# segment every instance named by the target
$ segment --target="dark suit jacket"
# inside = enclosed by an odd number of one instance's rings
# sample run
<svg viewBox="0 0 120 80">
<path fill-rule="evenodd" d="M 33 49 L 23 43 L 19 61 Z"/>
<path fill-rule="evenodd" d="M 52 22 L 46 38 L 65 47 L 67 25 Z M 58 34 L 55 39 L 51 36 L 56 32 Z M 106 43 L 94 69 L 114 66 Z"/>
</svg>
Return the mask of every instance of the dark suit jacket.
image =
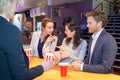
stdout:
<svg viewBox="0 0 120 80">
<path fill-rule="evenodd" d="M 26 56 L 23 51 L 22 43 L 21 34 L 18 28 L 15 26 L 9 23 L 7 20 L 0 16 L 0 38 L 1 36 L 0 41 L 0 80 L 31 80 L 36 77 L 40 75 L 44 72 L 43 69 L 44 68 L 40 65 L 36 67 L 29 69 L 28 66 L 29 65 Z"/>
<path fill-rule="evenodd" d="M 88 64 L 89 63 L 90 53 L 91 43 L 92 41 L 90 37 L 90 39 L 88 50 L 88 54 L 85 60 L 84 61 L 85 64 L 83 66 L 83 71 L 91 72 L 100 73 L 111 73 L 112 71 L 112 66 L 114 62 L 117 51 L 117 45 L 115 40 L 109 33 L 104 30 L 103 30 L 98 38 L 98 39 L 94 48 L 91 60 L 91 62 L 92 63 Z"/>
</svg>

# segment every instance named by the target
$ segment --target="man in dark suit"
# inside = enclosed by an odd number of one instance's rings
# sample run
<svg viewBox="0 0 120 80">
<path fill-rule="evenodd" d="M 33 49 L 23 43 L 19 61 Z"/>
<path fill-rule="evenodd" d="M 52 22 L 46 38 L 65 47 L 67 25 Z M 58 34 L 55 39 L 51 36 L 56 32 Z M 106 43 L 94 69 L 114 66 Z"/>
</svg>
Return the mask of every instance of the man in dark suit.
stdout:
<svg viewBox="0 0 120 80">
<path fill-rule="evenodd" d="M 23 50 L 22 43 L 21 34 L 18 28 L 9 22 L 8 19 L 12 18 L 14 15 L 14 14 L 16 7 L 16 2 L 17 4 L 16 0 L 0 0 L 0 38 L 1 36 L 0 41 L 0 80 L 31 80 L 36 77 L 42 75 L 44 71 L 47 71 L 51 69 L 52 67 L 52 62 L 45 62 L 45 61 L 40 65 L 37 66 L 30 69 L 29 68 L 29 64 L 28 59 L 25 54 Z"/>
<path fill-rule="evenodd" d="M 107 16 L 104 12 L 98 11 L 91 11 L 93 12 L 89 12 L 86 14 L 87 18 L 87 26 L 89 30 L 89 33 L 93 33 L 93 34 L 89 41 L 88 49 L 88 53 L 84 61 L 85 62 L 77 61 L 76 61 L 72 63 L 74 70 L 80 70 L 88 72 L 103 73 L 111 73 L 112 71 L 112 66 L 114 62 L 117 51 L 117 45 L 115 39 L 107 32 L 106 31 L 104 28 L 105 28 L 108 17 Z"/>
</svg>

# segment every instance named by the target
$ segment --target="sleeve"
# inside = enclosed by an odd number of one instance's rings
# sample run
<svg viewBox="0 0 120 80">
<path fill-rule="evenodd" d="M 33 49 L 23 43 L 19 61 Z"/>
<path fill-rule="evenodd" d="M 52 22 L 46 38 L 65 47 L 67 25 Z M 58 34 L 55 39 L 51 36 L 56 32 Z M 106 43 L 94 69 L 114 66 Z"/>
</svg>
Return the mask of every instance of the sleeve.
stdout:
<svg viewBox="0 0 120 80">
<path fill-rule="evenodd" d="M 24 54 L 22 50 L 22 41 L 21 37 L 20 33 L 21 34 L 19 30 L 16 28 L 12 26 L 13 30 L 12 28 L 11 31 L 8 32 L 10 33 L 5 36 L 6 37 L 5 40 L 6 43 L 4 45 L 4 50 L 6 54 L 9 67 L 9 68 L 14 79 L 15 80 L 30 80 L 40 75 L 44 72 L 43 69 L 44 68 L 40 65 L 33 68 L 29 69 L 25 62 L 23 54 Z"/>
<path fill-rule="evenodd" d="M 76 50 L 70 53 L 70 58 L 73 60 L 78 60 L 83 61 L 86 53 L 87 45 L 87 41 L 83 40 L 82 41 L 79 45 Z"/>
<path fill-rule="evenodd" d="M 33 32 L 30 44 L 30 48 L 34 49 L 33 48 L 33 47 L 35 39 L 36 32 Z"/>
<path fill-rule="evenodd" d="M 49 49 L 51 50 L 55 50 L 57 44 L 58 38 L 56 37 L 54 41 L 50 44 Z"/>
<path fill-rule="evenodd" d="M 32 56 L 36 56 L 37 52 L 36 51 L 36 43 L 37 39 L 38 35 L 37 37 L 37 32 L 33 32 L 30 44 L 30 46 L 29 46 L 32 50 Z"/>
<path fill-rule="evenodd" d="M 51 43 L 50 43 L 48 47 L 45 47 L 46 43 L 44 44 L 43 49 L 43 54 L 44 56 L 44 52 L 47 50 L 53 50 L 54 51 L 56 47 L 58 39 L 57 36 L 54 41 Z"/>
</svg>

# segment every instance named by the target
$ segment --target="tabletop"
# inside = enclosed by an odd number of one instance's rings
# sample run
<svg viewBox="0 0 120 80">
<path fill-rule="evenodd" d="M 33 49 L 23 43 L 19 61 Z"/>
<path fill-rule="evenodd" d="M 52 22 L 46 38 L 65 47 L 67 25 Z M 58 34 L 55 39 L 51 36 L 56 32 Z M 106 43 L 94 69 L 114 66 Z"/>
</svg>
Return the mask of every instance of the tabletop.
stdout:
<svg viewBox="0 0 120 80">
<path fill-rule="evenodd" d="M 86 72 L 78 71 L 74 71 L 70 65 L 68 68 L 68 72 L 66 77 L 62 77 L 60 76 L 60 72 L 59 65 L 54 64 L 53 69 L 49 71 L 45 72 L 40 76 L 34 79 L 35 80 L 120 80 L 120 76 L 119 75 L 111 74 L 104 74 L 94 73 Z M 38 65 L 44 60 L 36 57 L 32 57 L 30 64 L 30 68 Z"/>
</svg>

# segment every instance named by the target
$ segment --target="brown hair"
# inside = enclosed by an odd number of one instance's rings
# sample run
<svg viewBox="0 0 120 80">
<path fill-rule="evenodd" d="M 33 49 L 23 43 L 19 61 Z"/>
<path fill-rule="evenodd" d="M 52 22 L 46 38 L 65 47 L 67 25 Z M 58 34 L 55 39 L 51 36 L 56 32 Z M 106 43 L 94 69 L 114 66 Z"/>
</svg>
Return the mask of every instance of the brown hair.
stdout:
<svg viewBox="0 0 120 80">
<path fill-rule="evenodd" d="M 75 31 L 75 33 L 73 39 L 73 44 L 72 49 L 75 50 L 81 42 L 80 39 L 81 38 L 83 37 L 83 33 L 80 27 L 80 26 L 75 23 L 71 23 L 73 22 L 69 23 L 65 26 L 68 26 L 68 29 L 71 31 Z M 65 42 L 67 46 L 69 44 L 72 39 L 70 38 L 66 38 Z"/>
<path fill-rule="evenodd" d="M 54 21 L 52 19 L 48 18 L 43 18 L 42 23 L 42 27 L 44 27 L 45 28 L 48 22 L 52 22 L 54 25 Z"/>
<path fill-rule="evenodd" d="M 42 27 L 45 28 L 48 22 L 52 22 L 54 25 L 54 21 L 52 19 L 48 18 L 43 18 L 42 23 Z M 48 36 L 47 35 L 43 41 L 45 42 L 48 37 L 49 37 L 49 34 Z M 53 31 L 52 36 L 54 33 Z"/>
<path fill-rule="evenodd" d="M 102 21 L 102 27 L 104 28 L 106 25 L 108 18 L 108 16 L 102 11 L 93 11 L 89 12 L 85 15 L 88 17 L 92 16 L 92 18 L 93 16 L 96 22 Z"/>
</svg>

